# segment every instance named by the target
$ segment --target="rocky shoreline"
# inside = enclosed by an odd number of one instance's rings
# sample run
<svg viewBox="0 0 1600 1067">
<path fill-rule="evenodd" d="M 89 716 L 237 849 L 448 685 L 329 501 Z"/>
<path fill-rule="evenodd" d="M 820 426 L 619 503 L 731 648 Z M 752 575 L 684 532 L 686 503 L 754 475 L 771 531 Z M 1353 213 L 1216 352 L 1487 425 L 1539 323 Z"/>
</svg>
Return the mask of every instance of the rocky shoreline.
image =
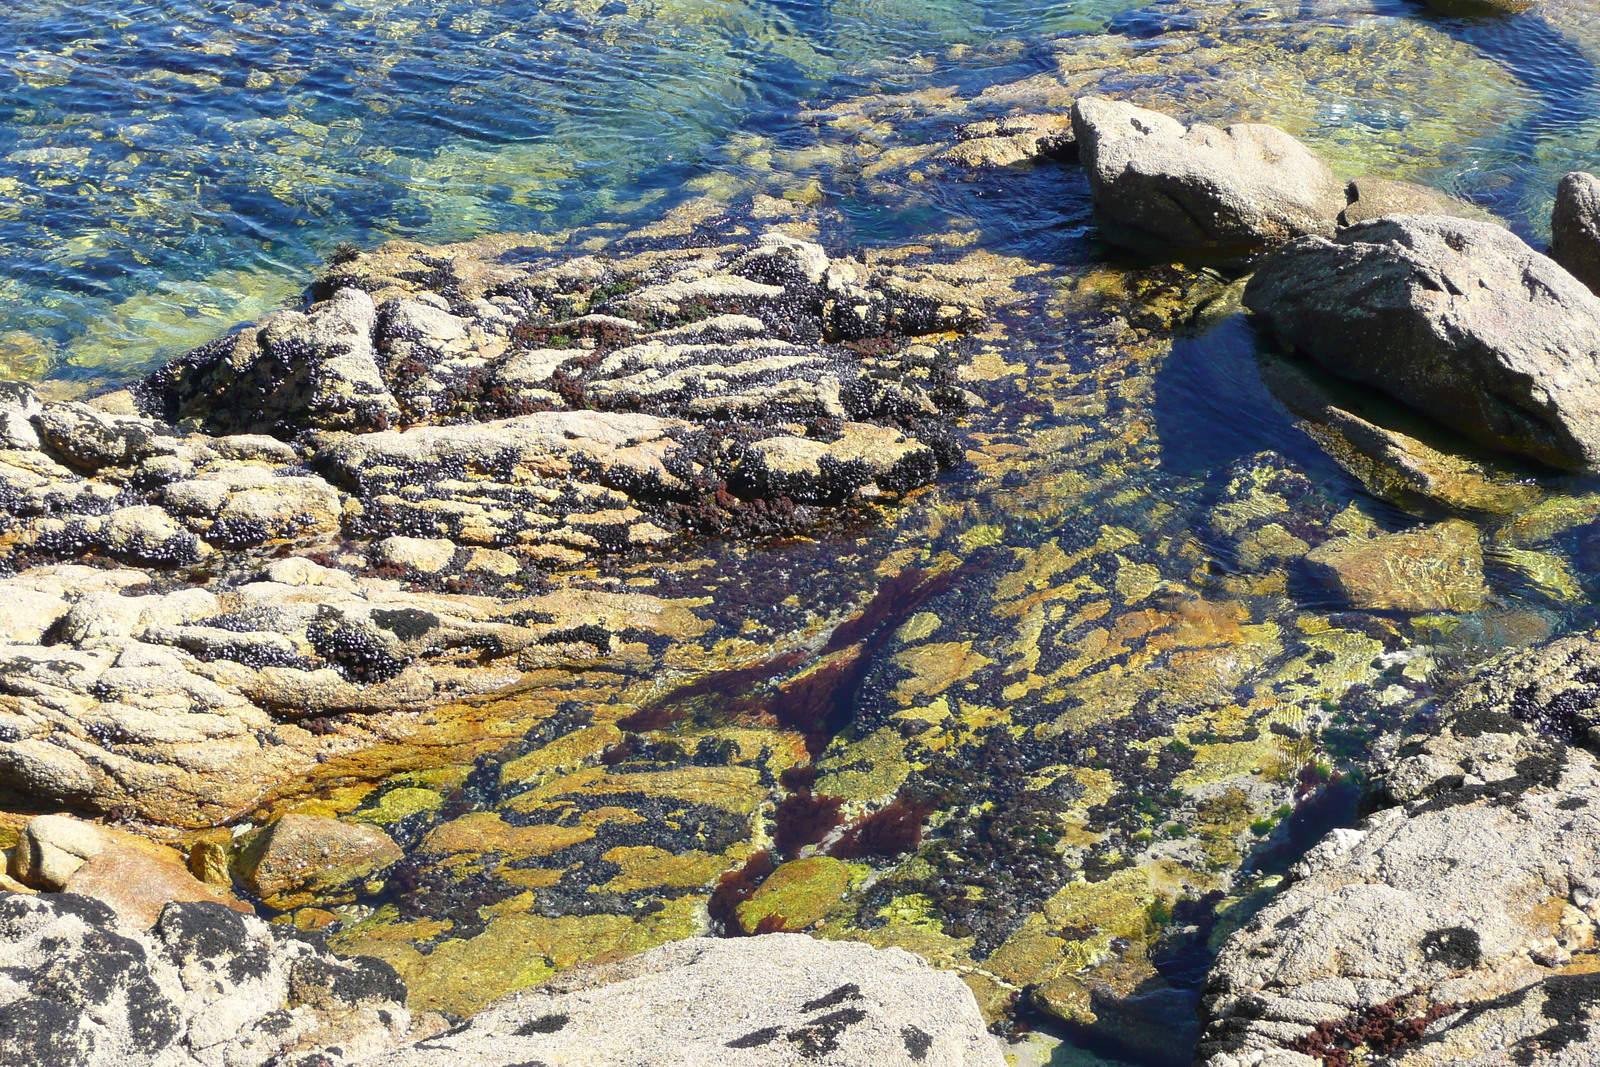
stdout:
<svg viewBox="0 0 1600 1067">
<path fill-rule="evenodd" d="M 1064 272 L 1049 260 L 985 251 L 983 233 L 956 225 L 908 245 L 844 251 L 836 214 L 759 193 L 729 204 L 689 201 L 648 225 L 339 254 L 305 303 L 204 346 L 122 390 L 66 401 L 14 382 L 1 389 L 0 826 L 6 845 L 0 1058 L 37 1064 L 382 1065 L 676 1062 L 998 1064 L 1031 1018 L 1084 1029 L 1152 1062 L 1214 1066 L 1589 1062 L 1596 895 L 1593 637 L 1551 638 L 1556 611 L 1588 599 L 1568 542 L 1600 514 L 1592 494 L 1554 471 L 1593 469 L 1600 452 L 1600 184 L 1580 173 L 1561 184 L 1549 258 L 1469 204 L 1383 174 L 1349 179 L 1284 130 L 1179 120 L 1106 93 L 1096 66 L 1066 64 L 1049 76 L 945 103 L 945 137 L 888 149 L 862 172 L 984 182 L 1004 168 L 1079 174 L 1099 232 L 1160 262 Z M 1168 474 L 1159 401 L 1187 339 L 1225 328 L 1260 331 L 1260 379 L 1327 457 L 1323 467 L 1272 449 L 1231 457 L 1196 482 Z M 1517 646 L 1443 699 L 1433 691 L 1457 632 L 1490 619 Z M 1365 821 L 1331 831 L 1280 879 L 1271 858 L 1295 852 L 1359 766 L 1373 775 Z M 813 115 L 838 130 L 876 130 L 901 102 L 881 96 Z"/>
</svg>

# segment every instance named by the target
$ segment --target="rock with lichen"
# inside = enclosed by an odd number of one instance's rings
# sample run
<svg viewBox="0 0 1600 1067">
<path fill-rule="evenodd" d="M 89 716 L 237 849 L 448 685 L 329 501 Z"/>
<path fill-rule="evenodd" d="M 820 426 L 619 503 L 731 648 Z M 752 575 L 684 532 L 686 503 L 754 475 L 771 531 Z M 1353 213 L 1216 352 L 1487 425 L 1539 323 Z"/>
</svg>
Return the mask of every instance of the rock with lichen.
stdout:
<svg viewBox="0 0 1600 1067">
<path fill-rule="evenodd" d="M 98 900 L 71 893 L 0 896 L 0 958 L 10 979 L 0 991 L 0 1059 L 15 1064 L 64 1064 L 157 1063 L 201 1067 L 225 1064 L 253 1067 L 297 1061 L 327 1048 L 346 1063 L 395 1048 L 411 1027 L 404 986 L 387 966 L 370 959 L 341 960 L 294 932 L 211 902 L 166 904 L 149 931 L 120 924 L 113 910 Z"/>
<path fill-rule="evenodd" d="M 1390 803 L 1355 828 L 1334 830 L 1291 871 L 1289 886 L 1227 942 L 1209 975 L 1204 1008 L 1206 1027 L 1197 1062 L 1213 1067 L 1252 1063 L 1289 1067 L 1366 1055 L 1401 1065 L 1593 1062 L 1596 1052 L 1590 1029 L 1600 863 L 1600 827 L 1587 811 L 1600 778 L 1600 766 L 1588 747 L 1584 710 L 1595 704 L 1594 687 L 1576 663 L 1592 660 L 1592 634 L 1492 663 L 1457 695 L 1434 729 L 1401 743 L 1386 762 L 1380 795 Z"/>
</svg>

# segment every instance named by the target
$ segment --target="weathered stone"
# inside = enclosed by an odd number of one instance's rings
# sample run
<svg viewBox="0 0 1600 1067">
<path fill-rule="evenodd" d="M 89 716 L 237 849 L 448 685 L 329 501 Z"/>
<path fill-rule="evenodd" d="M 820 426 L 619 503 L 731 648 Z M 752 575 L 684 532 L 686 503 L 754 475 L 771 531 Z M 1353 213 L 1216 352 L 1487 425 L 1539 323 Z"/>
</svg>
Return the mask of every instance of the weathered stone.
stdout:
<svg viewBox="0 0 1600 1067">
<path fill-rule="evenodd" d="M 372 824 L 351 823 L 320 816 L 290 814 L 283 816 L 242 843 L 233 866 L 247 886 L 271 907 L 286 909 L 315 900 L 333 902 L 354 883 L 361 882 L 401 859 L 404 854 L 387 834 Z"/>
<path fill-rule="evenodd" d="M 1592 708 L 1595 690 L 1576 661 L 1593 664 L 1594 637 L 1589 634 L 1491 664 L 1452 703 L 1431 733 L 1406 742 L 1384 768 L 1384 794 L 1392 803 L 1353 829 L 1334 830 L 1290 872 L 1290 885 L 1225 944 L 1210 974 L 1204 1003 L 1205 1035 L 1197 1062 L 1210 1067 L 1306 1067 L 1337 1051 L 1356 1062 L 1364 1055 L 1401 1067 L 1545 1062 L 1576 1067 L 1600 1055 L 1588 1018 L 1595 983 L 1592 965 L 1600 906 L 1600 824 L 1590 810 L 1600 774 L 1594 755 L 1558 739 L 1574 699 Z"/>
<path fill-rule="evenodd" d="M 327 1049 L 342 1062 L 359 1062 L 397 1046 L 411 1025 L 403 985 L 389 967 L 371 959 L 340 960 L 296 934 L 210 902 L 167 904 L 152 931 L 121 923 L 106 904 L 82 895 L 0 895 L 0 965 L 12 980 L 0 986 L 0 1061 L 16 1065 L 154 1063 L 179 1067 L 251 1067 L 302 1062 L 313 1050 Z"/>
<path fill-rule="evenodd" d="M 1317 572 L 1327 577 L 1343 598 L 1358 608 L 1386 611 L 1419 612 L 1442 610 L 1467 612 L 1481 608 L 1488 591 L 1484 581 L 1482 548 L 1476 529 L 1464 521 L 1452 520 L 1415 531 L 1331 540 L 1308 554 L 1306 560 Z"/>
<path fill-rule="evenodd" d="M 1560 467 L 1583 469 L 1600 463 L 1600 300 L 1554 263 L 1504 229 L 1473 221 L 1433 216 L 1397 216 L 1348 227 L 1333 240 L 1309 236 L 1269 255 L 1246 288 L 1244 302 L 1283 342 L 1308 355 L 1334 373 L 1383 390 L 1484 445 Z"/>
<path fill-rule="evenodd" d="M 1345 202 L 1343 188 L 1325 162 L 1289 135 L 1269 125 L 1239 124 L 1220 129 L 1205 125 L 1187 127 L 1170 117 L 1135 106 L 1098 97 L 1080 97 L 1073 107 L 1074 130 L 1097 209 L 1115 228 L 1144 239 L 1187 247 L 1239 252 L 1309 234 L 1331 234 Z"/>
<path fill-rule="evenodd" d="M 384 538 L 373 547 L 378 561 L 403 567 L 423 574 L 433 574 L 445 570 L 450 564 L 457 550 L 456 543 L 446 538 L 419 538 L 400 536 Z"/>
<path fill-rule="evenodd" d="M 179 862 L 176 854 L 135 835 L 64 815 L 43 815 L 33 819 L 24 827 L 10 856 L 9 873 L 18 880 L 34 888 L 56 891 L 62 890 L 83 865 L 103 853 L 114 850 L 134 850 L 151 856 L 159 861 Z"/>
<path fill-rule="evenodd" d="M 953 1067 L 1002 1067 L 1001 1044 L 986 1031 L 971 992 L 953 974 L 933 970 L 922 960 L 899 949 L 877 950 L 857 943 L 820 941 L 799 935 L 776 934 L 763 937 L 726 940 L 690 939 L 588 972 L 573 972 L 544 989 L 526 992 L 484 1010 L 462 1029 L 373 1060 L 371 1067 L 490 1067 L 515 1062 L 582 1063 L 589 1067 L 621 1067 L 625 1064 L 672 1063 L 684 1067 L 823 1063 Z"/>
<path fill-rule="evenodd" d="M 180 859 L 157 856 L 148 848 L 121 845 L 111 847 L 87 859 L 66 881 L 63 891 L 97 899 L 108 905 L 123 923 L 143 929 L 154 927 L 166 905 L 172 902 L 206 901 L 218 903 L 237 911 L 253 915 L 252 909 L 222 889 L 210 886 L 196 879 Z"/>
<path fill-rule="evenodd" d="M 1550 256 L 1592 291 L 1600 295 L 1600 177 L 1584 172 L 1574 172 L 1565 176 L 1559 184 L 1551 222 L 1552 236 Z"/>
</svg>

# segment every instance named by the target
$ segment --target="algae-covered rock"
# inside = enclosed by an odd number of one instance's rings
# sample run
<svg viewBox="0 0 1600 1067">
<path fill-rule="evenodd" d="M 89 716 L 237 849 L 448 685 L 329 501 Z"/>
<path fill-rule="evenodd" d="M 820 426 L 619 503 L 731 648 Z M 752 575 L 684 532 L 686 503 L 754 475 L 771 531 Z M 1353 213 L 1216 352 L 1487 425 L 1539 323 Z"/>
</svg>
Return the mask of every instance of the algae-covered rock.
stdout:
<svg viewBox="0 0 1600 1067">
<path fill-rule="evenodd" d="M 737 907 L 736 915 L 740 928 L 747 934 L 777 930 L 802 931 L 823 919 L 839 901 L 851 884 L 851 873 L 846 864 L 825 855 L 791 861 L 777 868 L 761 885 L 751 898 Z"/>
<path fill-rule="evenodd" d="M 1487 594 L 1483 571 L 1483 552 L 1478 532 L 1469 524 L 1456 519 L 1416 531 L 1332 540 L 1306 555 L 1306 562 L 1332 583 L 1339 595 L 1354 606 L 1376 610 L 1414 612 L 1445 610 L 1468 612 L 1481 608 Z"/>
<path fill-rule="evenodd" d="M 354 824 L 327 817 L 287 814 L 242 842 L 232 864 L 242 881 L 269 906 L 286 910 L 313 900 L 334 901 L 342 894 L 346 899 L 360 892 L 360 884 L 402 858 L 403 853 L 383 831 L 372 825 Z"/>
</svg>

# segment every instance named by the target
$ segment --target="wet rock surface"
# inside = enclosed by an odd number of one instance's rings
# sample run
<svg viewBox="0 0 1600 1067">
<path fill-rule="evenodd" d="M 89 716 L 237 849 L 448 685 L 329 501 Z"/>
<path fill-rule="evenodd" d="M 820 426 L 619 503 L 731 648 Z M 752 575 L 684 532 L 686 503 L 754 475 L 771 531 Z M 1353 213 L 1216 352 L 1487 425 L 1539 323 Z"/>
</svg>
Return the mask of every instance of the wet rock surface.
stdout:
<svg viewBox="0 0 1600 1067">
<path fill-rule="evenodd" d="M 1153 1057 L 1183 1058 L 1209 949 L 1262 903 L 1274 863 L 1332 817 L 1369 739 L 1401 725 L 1459 662 L 1548 635 L 1586 591 L 1596 507 L 1591 495 L 1472 465 L 1352 404 L 1340 432 L 1411 466 L 1404 482 L 1443 514 L 1471 519 L 1484 545 L 1481 605 L 1399 610 L 1330 600 L 1305 582 L 1308 554 L 1408 528 L 1258 395 L 1227 280 L 1182 266 L 1110 267 L 1097 259 L 1089 184 L 1064 139 L 1073 100 L 1103 95 L 1200 123 L 1272 122 L 1347 173 L 1421 179 L 1469 161 L 1456 143 L 1529 118 L 1527 96 L 1513 75 L 1431 24 L 1387 15 L 1300 24 L 1298 4 L 1155 4 L 1140 23 L 1027 51 L 972 49 L 971 62 L 1023 65 L 999 84 L 905 88 L 916 72 L 897 67 L 869 92 L 807 109 L 794 136 L 743 138 L 674 205 L 620 205 L 594 228 L 446 245 L 396 244 L 333 264 L 306 310 L 207 348 L 153 381 L 141 416 L 127 394 L 78 405 L 24 394 L 0 402 L 18 500 L 4 630 L 20 646 L 5 697 L 15 787 L 169 838 L 213 885 L 287 815 L 380 829 L 406 856 L 346 882 L 274 899 L 279 920 L 388 961 L 407 981 L 412 1009 L 460 1015 L 583 966 L 709 933 L 798 931 L 908 951 L 964 978 L 988 1023 L 1049 1015 Z M 1408 124 L 1328 126 L 1358 74 L 1362 93 L 1403 84 Z M 886 218 L 915 220 L 917 246 L 872 247 Z M 336 367 L 310 376 L 290 357 L 310 342 Z M 263 406 L 224 412 L 215 402 L 248 387 Z"/>
<path fill-rule="evenodd" d="M 1403 741 L 1385 763 L 1382 795 L 1390 803 L 1353 829 L 1333 831 L 1291 871 L 1288 887 L 1225 945 L 1208 980 L 1205 1003 L 1206 1030 L 1197 1062 L 1213 1067 L 1252 1063 L 1290 1067 L 1379 1057 L 1392 1064 L 1590 1063 L 1600 1051 L 1595 1042 L 1597 878 L 1600 874 L 1600 824 L 1591 812 L 1600 766 L 1587 744 L 1597 696 L 1594 680 L 1596 637 L 1584 634 L 1494 663 L 1456 695 L 1432 732 Z"/>
<path fill-rule="evenodd" d="M 1349 227 L 1332 240 L 1307 237 L 1265 258 L 1245 291 L 1244 302 L 1284 343 L 1336 373 L 1388 393 L 1483 444 L 1566 469 L 1592 469 L 1600 458 L 1600 301 L 1562 268 L 1499 227 L 1440 216 L 1396 216 Z"/>
</svg>

